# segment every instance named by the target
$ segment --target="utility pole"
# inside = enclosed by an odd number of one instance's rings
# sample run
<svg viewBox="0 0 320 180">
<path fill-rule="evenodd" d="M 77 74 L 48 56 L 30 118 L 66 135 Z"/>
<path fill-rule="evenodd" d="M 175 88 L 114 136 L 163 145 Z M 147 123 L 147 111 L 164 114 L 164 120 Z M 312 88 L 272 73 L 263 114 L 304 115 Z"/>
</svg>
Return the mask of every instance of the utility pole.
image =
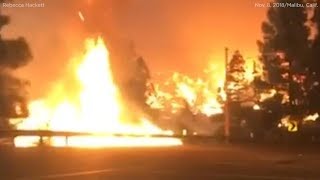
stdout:
<svg viewBox="0 0 320 180">
<path fill-rule="evenodd" d="M 224 107 L 224 113 L 225 117 L 224 126 L 224 131 L 225 141 L 228 142 L 229 142 L 230 134 L 230 125 L 229 108 L 229 98 L 227 88 L 227 81 L 229 69 L 228 54 L 229 49 L 226 46 L 225 51 L 225 79 L 224 90 L 226 94 L 226 99 Z"/>
</svg>

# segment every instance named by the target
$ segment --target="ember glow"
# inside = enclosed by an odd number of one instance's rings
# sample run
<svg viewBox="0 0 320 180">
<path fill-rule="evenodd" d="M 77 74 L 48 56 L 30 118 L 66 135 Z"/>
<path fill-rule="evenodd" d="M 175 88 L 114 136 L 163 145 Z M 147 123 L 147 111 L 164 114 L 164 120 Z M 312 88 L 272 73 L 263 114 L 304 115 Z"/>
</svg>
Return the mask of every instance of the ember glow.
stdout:
<svg viewBox="0 0 320 180">
<path fill-rule="evenodd" d="M 103 41 L 100 37 L 96 39 L 88 39 L 86 42 L 86 49 L 85 53 L 77 57 L 71 62 L 70 71 L 62 82 L 58 82 L 51 93 L 45 98 L 31 102 L 29 106 L 30 116 L 17 125 L 17 129 L 26 130 L 47 130 L 58 131 L 87 132 L 97 134 L 92 136 L 68 137 L 68 143 L 66 144 L 65 138 L 54 137 L 45 139 L 45 142 L 53 146 L 92 147 L 129 146 L 164 146 L 181 145 L 182 143 L 179 139 L 173 138 L 160 138 L 150 137 L 150 135 L 158 134 L 165 135 L 172 135 L 172 131 L 164 131 L 152 124 L 147 118 L 142 115 L 138 120 L 132 120 L 132 117 L 126 113 L 125 103 L 122 100 L 118 89 L 113 80 L 109 59 L 109 53 Z M 39 137 L 16 137 L 14 142 L 17 147 L 27 147 L 39 144 Z M 141 135 L 141 137 L 117 137 L 110 135 L 113 133 L 136 135 Z"/>
<path fill-rule="evenodd" d="M 262 102 L 275 96 L 277 92 L 275 89 L 271 89 L 266 92 L 264 92 L 260 94 L 260 98 L 259 101 Z"/>
<path fill-rule="evenodd" d="M 306 121 L 315 121 L 319 118 L 319 114 L 317 113 L 314 114 L 306 116 L 303 120 Z"/>
<path fill-rule="evenodd" d="M 283 127 L 289 131 L 287 132 L 294 132 L 298 131 L 298 122 L 294 120 L 293 121 L 289 115 L 288 115 L 282 118 L 280 123 L 278 125 L 279 128 L 282 128 Z"/>
<path fill-rule="evenodd" d="M 259 105 L 255 104 L 253 107 L 254 110 L 260 110 L 261 109 Z"/>
</svg>

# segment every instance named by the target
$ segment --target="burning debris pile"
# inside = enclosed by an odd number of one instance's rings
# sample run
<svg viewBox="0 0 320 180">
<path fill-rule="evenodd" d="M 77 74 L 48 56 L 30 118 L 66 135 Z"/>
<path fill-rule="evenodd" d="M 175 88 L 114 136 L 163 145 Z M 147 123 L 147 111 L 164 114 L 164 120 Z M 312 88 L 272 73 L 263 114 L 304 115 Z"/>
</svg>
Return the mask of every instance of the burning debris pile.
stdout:
<svg viewBox="0 0 320 180">
<path fill-rule="evenodd" d="M 132 112 L 125 104 L 113 79 L 109 59 L 109 53 L 104 43 L 103 39 L 101 37 L 88 39 L 85 44 L 86 46 L 85 53 L 74 58 L 69 65 L 69 69 L 62 81 L 56 83 L 52 91 L 45 98 L 32 101 L 29 106 L 30 116 L 19 123 L 17 123 L 16 128 L 22 130 L 49 130 L 56 131 L 89 132 L 97 135 L 87 137 L 70 137 L 67 145 L 64 138 L 53 137 L 45 140 L 48 144 L 54 146 L 98 147 L 113 146 L 158 146 L 181 145 L 181 140 L 174 138 L 156 138 L 147 136 L 153 134 L 159 134 L 172 135 L 171 131 L 163 131 L 148 120 L 145 114 L 140 114 L 138 119 L 134 119 L 137 115 L 131 116 Z M 36 145 L 39 141 L 39 137 L 16 137 L 14 141 L 15 145 L 21 147 L 26 147 Z M 141 135 L 144 137 L 113 137 L 112 133 L 117 133 L 137 135 Z"/>
</svg>

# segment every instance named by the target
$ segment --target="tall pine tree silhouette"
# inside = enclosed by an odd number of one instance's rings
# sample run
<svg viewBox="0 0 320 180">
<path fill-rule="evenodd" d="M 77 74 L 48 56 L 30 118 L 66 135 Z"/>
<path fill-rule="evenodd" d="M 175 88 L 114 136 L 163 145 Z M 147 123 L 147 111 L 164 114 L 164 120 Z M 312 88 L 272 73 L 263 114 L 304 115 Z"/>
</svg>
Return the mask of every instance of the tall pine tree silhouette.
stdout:
<svg viewBox="0 0 320 180">
<path fill-rule="evenodd" d="M 314 13 L 312 18 L 311 19 L 312 24 L 314 27 L 314 33 L 316 33 L 314 40 L 313 38 L 312 47 L 312 57 L 310 65 L 309 82 L 309 92 L 308 96 L 309 102 L 309 108 L 311 112 L 317 111 L 320 107 L 320 7 L 316 7 L 312 9 Z"/>
<path fill-rule="evenodd" d="M 32 57 L 30 49 L 24 38 L 20 37 L 16 39 L 6 39 L 2 38 L 2 31 L 4 26 L 9 24 L 10 20 L 8 16 L 2 14 L 1 8 L 0 11 L 0 72 L 0 126 L 5 126 L 8 124 L 7 121 L 9 118 L 16 117 L 27 116 L 27 98 L 26 87 L 29 83 L 27 81 L 20 79 L 16 77 L 12 74 L 12 71 L 25 65 L 32 59 Z M 1 0 L 0 3 L 5 1 Z"/>
<path fill-rule="evenodd" d="M 304 91 L 304 75 L 308 69 L 311 58 L 311 52 L 309 36 L 310 34 L 310 28 L 306 24 L 308 18 L 307 13 L 305 8 L 278 8 L 270 7 L 267 12 L 267 20 L 262 23 L 263 40 L 257 42 L 261 55 L 261 59 L 265 67 L 266 73 L 271 84 L 282 86 L 286 83 L 289 95 L 289 103 L 291 112 L 298 112 L 294 110 L 302 104 L 306 95 Z M 304 3 L 304 0 L 274 0 L 278 3 L 284 3 L 288 2 L 293 3 Z"/>
</svg>

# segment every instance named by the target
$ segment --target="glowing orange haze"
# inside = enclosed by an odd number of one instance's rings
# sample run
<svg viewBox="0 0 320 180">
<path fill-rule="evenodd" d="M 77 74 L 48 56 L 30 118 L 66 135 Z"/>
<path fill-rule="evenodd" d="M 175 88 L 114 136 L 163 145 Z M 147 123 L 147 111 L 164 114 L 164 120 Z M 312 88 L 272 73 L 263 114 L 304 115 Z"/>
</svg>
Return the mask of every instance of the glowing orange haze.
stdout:
<svg viewBox="0 0 320 180">
<path fill-rule="evenodd" d="M 125 112 L 125 105 L 114 82 L 111 70 L 109 58 L 109 53 L 102 39 L 96 39 L 88 39 L 86 42 L 86 52 L 75 58 L 71 61 L 70 70 L 66 75 L 62 82 L 57 82 L 53 90 L 47 97 L 37 100 L 31 102 L 29 107 L 30 111 L 30 116 L 17 125 L 17 129 L 38 130 L 71 131 L 81 132 L 104 133 L 121 133 L 139 135 L 164 134 L 171 135 L 172 132 L 162 130 L 151 123 L 142 114 L 138 114 L 141 118 L 133 124 L 132 117 Z M 61 146 L 94 147 L 117 146 L 158 146 L 181 145 L 181 140 L 173 138 L 160 138 L 142 137 L 140 138 L 126 137 L 117 138 L 109 135 L 107 136 L 98 135 L 89 137 L 70 137 L 67 145 L 64 139 L 54 137 L 45 141 L 52 146 Z M 26 147 L 36 145 L 39 141 L 39 137 L 17 137 L 15 140 L 15 145 L 21 147 Z"/>
<path fill-rule="evenodd" d="M 33 97 L 39 97 L 61 73 L 61 67 L 65 67 L 65 60 L 72 55 L 88 32 L 101 32 L 108 38 L 120 39 L 124 41 L 134 41 L 137 52 L 145 58 L 153 74 L 170 70 L 185 73 L 194 77 L 199 75 L 211 58 L 215 63 L 222 64 L 224 46 L 228 46 L 232 49 L 239 49 L 245 57 L 255 57 L 257 53 L 256 40 L 260 38 L 260 25 L 265 16 L 266 8 L 255 8 L 253 0 L 230 1 L 196 0 L 168 0 L 146 1 L 122 0 L 92 0 L 90 5 L 87 0 L 47 0 L 45 8 L 29 9 L 1 9 L 11 17 L 11 23 L 3 29 L 3 37 L 9 37 L 24 36 L 29 43 L 35 59 L 21 72 L 22 77 L 31 80 L 32 85 L 30 92 Z M 78 16 L 80 9 L 87 22 L 83 23 Z M 112 46 L 114 42 L 108 41 L 108 46 Z M 260 2 L 268 0 L 257 0 Z"/>
</svg>

